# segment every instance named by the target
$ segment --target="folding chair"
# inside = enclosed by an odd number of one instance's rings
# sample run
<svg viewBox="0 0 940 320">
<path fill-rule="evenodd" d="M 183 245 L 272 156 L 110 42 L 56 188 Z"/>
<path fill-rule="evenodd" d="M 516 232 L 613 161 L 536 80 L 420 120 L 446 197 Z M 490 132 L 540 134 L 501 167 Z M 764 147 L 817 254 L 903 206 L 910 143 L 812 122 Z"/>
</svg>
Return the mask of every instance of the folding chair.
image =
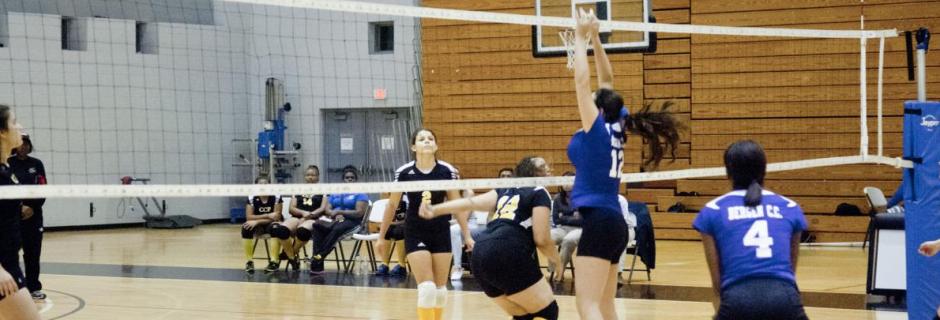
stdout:
<svg viewBox="0 0 940 320">
<path fill-rule="evenodd" d="M 872 237 L 874 230 L 874 226 L 873 222 L 876 214 L 880 214 L 887 213 L 887 201 L 882 191 L 875 187 L 866 187 L 862 190 L 865 194 L 871 209 L 869 213 L 870 220 L 868 226 L 862 248 L 864 251 Z"/>
<path fill-rule="evenodd" d="M 351 271 L 355 264 L 355 259 L 359 257 L 364 242 L 370 261 L 372 271 L 376 271 L 376 267 L 375 251 L 373 243 L 379 240 L 379 232 L 371 233 L 368 229 L 368 223 L 381 224 L 384 217 L 384 213 L 389 201 L 388 199 L 382 199 L 373 203 L 369 212 L 368 219 L 364 219 L 363 232 L 352 234 L 352 239 L 356 241 L 352 254 L 352 261 L 345 272 Z M 394 241 L 392 244 L 392 250 L 394 250 Z"/>
</svg>

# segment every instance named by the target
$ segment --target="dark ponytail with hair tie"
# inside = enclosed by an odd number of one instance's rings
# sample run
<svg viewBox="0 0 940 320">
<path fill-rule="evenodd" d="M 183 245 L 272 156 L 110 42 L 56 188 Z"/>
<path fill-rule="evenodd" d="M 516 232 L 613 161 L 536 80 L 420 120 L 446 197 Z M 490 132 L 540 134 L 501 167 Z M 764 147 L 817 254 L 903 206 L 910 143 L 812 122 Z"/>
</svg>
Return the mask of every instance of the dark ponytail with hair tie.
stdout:
<svg viewBox="0 0 940 320">
<path fill-rule="evenodd" d="M 762 188 L 760 184 L 754 179 L 748 187 L 744 200 L 744 204 L 749 207 L 755 207 L 761 204 L 762 200 Z"/>
<path fill-rule="evenodd" d="M 762 187 L 766 171 L 766 155 L 760 144 L 751 140 L 742 140 L 734 143 L 726 149 L 724 156 L 724 161 L 728 178 L 731 180 L 733 188 L 737 190 L 747 189 L 743 203 L 747 206 L 752 207 L 760 205 L 762 198 Z"/>
</svg>

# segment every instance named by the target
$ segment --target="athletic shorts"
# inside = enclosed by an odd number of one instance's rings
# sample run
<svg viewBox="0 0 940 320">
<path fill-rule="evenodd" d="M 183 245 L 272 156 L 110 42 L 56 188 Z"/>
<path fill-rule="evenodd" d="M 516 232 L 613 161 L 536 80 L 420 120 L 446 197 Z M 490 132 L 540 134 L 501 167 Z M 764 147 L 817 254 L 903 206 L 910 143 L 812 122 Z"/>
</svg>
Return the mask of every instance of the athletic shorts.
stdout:
<svg viewBox="0 0 940 320">
<path fill-rule="evenodd" d="M 385 240 L 396 241 L 405 239 L 405 229 L 403 225 L 390 225 L 385 235 Z"/>
<path fill-rule="evenodd" d="M 582 223 L 582 234 L 577 249 L 577 256 L 584 256 L 595 257 L 611 261 L 612 264 L 617 264 L 626 248 L 628 239 L 628 226 L 621 213 L 604 208 L 584 207 L 578 209 L 583 218 Z"/>
<path fill-rule="evenodd" d="M 474 275 L 486 295 L 491 298 L 506 295 L 516 294 L 532 286 L 542 279 L 543 275 L 538 262 L 534 257 L 534 249 L 517 241 L 507 241 L 503 239 L 488 239 L 476 243 L 471 257 L 471 266 Z"/>
<path fill-rule="evenodd" d="M 721 290 L 721 303 L 714 319 L 718 320 L 735 319 L 797 320 L 809 319 L 805 313 L 798 290 L 794 284 L 780 279 L 760 278 L 752 278 L 743 280 Z"/>
<path fill-rule="evenodd" d="M 406 253 L 410 253 L 418 251 L 428 251 L 432 254 L 441 253 L 451 253 L 451 242 L 449 227 L 432 232 L 425 232 L 413 230 L 406 230 L 404 238 Z"/>
<path fill-rule="evenodd" d="M 256 238 L 260 237 L 265 234 L 270 234 L 273 223 L 260 223 L 250 230 L 241 229 L 242 233 L 242 239 L 249 239 Z"/>
</svg>

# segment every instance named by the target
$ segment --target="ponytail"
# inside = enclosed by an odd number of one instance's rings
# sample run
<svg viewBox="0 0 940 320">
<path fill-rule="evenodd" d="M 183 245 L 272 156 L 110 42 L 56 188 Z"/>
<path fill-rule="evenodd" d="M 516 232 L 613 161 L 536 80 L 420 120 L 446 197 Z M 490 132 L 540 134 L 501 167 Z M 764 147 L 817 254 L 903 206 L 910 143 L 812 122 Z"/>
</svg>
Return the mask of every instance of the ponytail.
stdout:
<svg viewBox="0 0 940 320">
<path fill-rule="evenodd" d="M 638 112 L 629 116 L 626 120 L 626 131 L 640 136 L 648 143 L 650 153 L 648 159 L 644 159 L 643 164 L 643 168 L 649 170 L 655 169 L 664 157 L 667 149 L 674 162 L 676 155 L 676 150 L 680 143 L 679 130 L 684 126 L 667 110 L 673 105 L 673 101 L 668 101 L 663 104 L 661 109 L 657 111 L 651 111 L 652 103 L 646 103 L 642 109 Z"/>
<path fill-rule="evenodd" d="M 762 188 L 760 184 L 757 180 L 753 180 L 749 186 L 748 186 L 744 201 L 745 206 L 750 207 L 755 207 L 761 204 L 762 198 Z"/>
</svg>

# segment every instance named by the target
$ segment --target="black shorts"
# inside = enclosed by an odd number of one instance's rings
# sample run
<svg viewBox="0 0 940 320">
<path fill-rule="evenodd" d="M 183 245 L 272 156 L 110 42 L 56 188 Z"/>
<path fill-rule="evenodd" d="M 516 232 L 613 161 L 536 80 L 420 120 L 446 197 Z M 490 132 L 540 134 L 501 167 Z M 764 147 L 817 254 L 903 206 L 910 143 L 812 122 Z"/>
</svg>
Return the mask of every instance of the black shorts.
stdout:
<svg viewBox="0 0 940 320">
<path fill-rule="evenodd" d="M 406 230 L 404 239 L 406 252 L 409 254 L 418 251 L 428 251 L 432 254 L 441 253 L 451 253 L 450 233 L 449 228 L 438 230 L 431 232 L 425 232 L 413 230 Z"/>
<path fill-rule="evenodd" d="M 488 239 L 476 243 L 471 257 L 471 265 L 474 275 L 487 297 L 495 297 L 515 294 L 528 288 L 540 281 L 543 276 L 538 262 L 534 257 L 534 249 L 517 241 L 506 241 L 502 239 Z"/>
<path fill-rule="evenodd" d="M 385 240 L 396 241 L 405 239 L 405 229 L 403 225 L 390 225 L 385 235 Z"/>
<path fill-rule="evenodd" d="M 756 319 L 779 320 L 799 320 L 808 319 L 805 313 L 798 290 L 794 284 L 780 279 L 756 278 L 742 280 L 721 291 L 721 303 L 714 319 L 718 320 L 731 319 Z"/>
<path fill-rule="evenodd" d="M 242 238 L 245 239 L 251 239 L 260 237 L 266 234 L 270 234 L 272 228 L 274 224 L 269 222 L 265 223 L 260 223 L 250 230 L 246 230 L 243 228 L 241 228 Z"/>
<path fill-rule="evenodd" d="M 577 247 L 577 255 L 595 257 L 611 261 L 612 264 L 617 264 L 626 248 L 628 239 L 628 226 L 622 214 L 605 208 L 582 207 L 578 209 L 583 218 L 582 223 L 582 234 Z"/>
<path fill-rule="evenodd" d="M 26 287 L 25 280 L 23 273 L 19 265 L 19 256 L 18 251 L 6 250 L 4 251 L 10 251 L 2 254 L 2 257 L 0 257 L 0 264 L 11 276 L 17 283 L 18 289 L 22 289 Z M 6 296 L 0 295 L 0 301 Z"/>
</svg>

